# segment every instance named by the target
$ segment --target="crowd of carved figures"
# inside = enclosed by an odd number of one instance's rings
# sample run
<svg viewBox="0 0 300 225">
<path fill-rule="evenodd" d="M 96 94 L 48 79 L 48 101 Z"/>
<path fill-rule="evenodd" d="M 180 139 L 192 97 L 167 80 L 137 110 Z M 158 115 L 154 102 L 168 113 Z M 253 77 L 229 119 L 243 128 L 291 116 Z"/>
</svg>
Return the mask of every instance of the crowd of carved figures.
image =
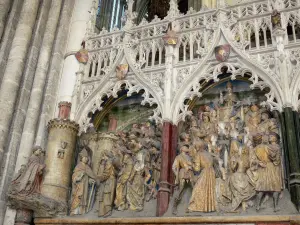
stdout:
<svg viewBox="0 0 300 225">
<path fill-rule="evenodd" d="M 213 104 L 201 106 L 195 115 L 190 117 L 182 126 L 178 142 L 178 154 L 173 163 L 172 169 L 175 175 L 172 213 L 177 215 L 177 209 L 188 187 L 193 189 L 185 212 L 212 212 L 217 211 L 234 212 L 241 208 L 245 211 L 250 207 L 256 207 L 257 211 L 266 206 L 268 199 L 273 199 L 274 212 L 280 210 L 278 204 L 283 186 L 282 162 L 278 121 L 272 113 L 254 103 L 248 105 L 233 92 L 232 84 L 228 82 L 226 86 L 226 93 L 221 92 L 218 101 Z M 106 217 L 111 215 L 113 210 L 122 211 L 126 210 L 143 211 L 145 202 L 156 198 L 160 179 L 162 126 L 145 123 L 134 123 L 128 131 L 115 132 L 117 137 L 112 148 L 103 150 L 99 162 L 92 163 L 91 149 L 87 146 L 83 147 L 79 153 L 77 163 L 72 174 L 72 187 L 69 208 L 70 215 L 83 215 L 95 209 L 100 217 Z M 18 201 L 23 200 L 28 203 L 34 196 L 39 194 L 44 167 L 44 151 L 39 147 L 34 147 L 32 155 L 29 159 L 27 165 L 23 165 L 13 181 L 9 191 L 9 196 Z M 61 148 L 59 154 L 60 158 L 65 156 Z M 43 201 L 50 201 L 46 197 Z M 60 146 L 64 149 L 65 145 Z"/>
<path fill-rule="evenodd" d="M 123 211 L 125 210 L 142 211 L 144 208 L 144 202 L 156 198 L 160 176 L 161 156 L 160 150 L 161 128 L 152 126 L 149 122 L 141 124 L 133 124 L 131 128 L 128 132 L 119 132 L 117 141 L 112 149 L 108 149 L 103 152 L 98 167 L 95 174 L 91 168 L 91 161 L 87 150 L 83 149 L 79 155 L 79 161 L 73 172 L 72 181 L 72 192 L 70 210 L 70 215 L 79 215 L 87 213 L 93 208 L 97 210 L 100 217 L 106 217 L 112 214 L 113 210 Z"/>
<path fill-rule="evenodd" d="M 173 171 L 176 177 L 175 183 L 178 187 L 174 197 L 173 214 L 177 214 L 177 206 L 181 201 L 184 193 L 188 186 L 192 187 L 192 193 L 186 211 L 211 212 L 215 211 L 232 212 L 237 211 L 240 206 L 244 211 L 249 207 L 255 206 L 257 211 L 264 207 L 270 196 L 273 198 L 274 211 L 279 211 L 278 202 L 283 186 L 281 166 L 281 148 L 279 144 L 279 127 L 275 118 L 271 118 L 271 114 L 266 108 L 260 107 L 256 104 L 248 105 L 243 104 L 243 100 L 239 100 L 237 96 L 232 90 L 232 85 L 229 81 L 226 86 L 227 94 L 220 93 L 220 97 L 218 103 L 211 106 L 206 105 L 200 108 L 196 116 L 191 117 L 189 124 L 185 128 L 185 132 L 180 134 L 180 138 L 179 147 L 180 153 L 175 159 L 173 166 Z"/>
</svg>

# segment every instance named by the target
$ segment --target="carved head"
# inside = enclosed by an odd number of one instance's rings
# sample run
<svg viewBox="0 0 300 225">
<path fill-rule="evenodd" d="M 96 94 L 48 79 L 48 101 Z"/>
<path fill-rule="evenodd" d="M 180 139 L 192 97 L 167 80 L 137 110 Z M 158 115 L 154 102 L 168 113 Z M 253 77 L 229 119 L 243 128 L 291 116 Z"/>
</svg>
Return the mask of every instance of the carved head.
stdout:
<svg viewBox="0 0 300 225">
<path fill-rule="evenodd" d="M 34 146 L 32 150 L 34 155 L 39 156 L 43 153 L 44 153 L 43 149 L 39 146 Z"/>
<path fill-rule="evenodd" d="M 255 104 L 253 104 L 250 108 L 252 112 L 257 112 L 259 109 L 259 107 Z"/>
<path fill-rule="evenodd" d="M 189 148 L 185 145 L 181 147 L 180 150 L 181 153 L 188 153 L 189 152 Z"/>
<path fill-rule="evenodd" d="M 232 93 L 232 91 L 233 87 L 231 82 L 227 82 L 226 87 L 227 91 L 231 93 Z"/>
<path fill-rule="evenodd" d="M 198 151 L 204 151 L 205 147 L 205 143 L 202 141 L 196 141 L 194 144 L 195 149 Z"/>
<path fill-rule="evenodd" d="M 86 150 L 84 147 L 80 153 L 79 152 L 80 161 L 84 163 L 84 164 L 88 164 L 89 160 L 89 158 L 87 150 Z"/>
<path fill-rule="evenodd" d="M 207 114 L 203 114 L 203 121 L 205 122 L 209 122 L 210 120 L 209 116 Z"/>
<path fill-rule="evenodd" d="M 271 134 L 270 132 L 269 141 L 272 143 L 278 143 L 279 141 L 279 135 L 276 133 L 272 132 Z"/>
<path fill-rule="evenodd" d="M 265 121 L 269 119 L 270 117 L 269 113 L 267 111 L 263 111 L 265 112 L 262 112 L 261 117 L 263 121 Z"/>
</svg>

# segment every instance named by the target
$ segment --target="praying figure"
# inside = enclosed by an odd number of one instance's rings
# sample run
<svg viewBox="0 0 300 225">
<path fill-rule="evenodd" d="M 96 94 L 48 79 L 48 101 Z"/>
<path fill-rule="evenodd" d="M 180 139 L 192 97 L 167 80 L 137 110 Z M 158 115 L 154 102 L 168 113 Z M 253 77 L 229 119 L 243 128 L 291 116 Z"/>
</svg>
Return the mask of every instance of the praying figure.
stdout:
<svg viewBox="0 0 300 225">
<path fill-rule="evenodd" d="M 42 177 L 43 172 L 45 168 L 45 163 L 44 165 L 43 160 L 44 152 L 40 146 L 35 146 L 32 151 L 33 152 L 31 157 L 30 157 L 26 166 L 21 166 L 21 168 L 16 178 L 12 181 L 9 192 L 13 195 L 24 198 L 29 197 L 35 194 L 39 194 L 40 192 L 40 188 Z"/>
</svg>

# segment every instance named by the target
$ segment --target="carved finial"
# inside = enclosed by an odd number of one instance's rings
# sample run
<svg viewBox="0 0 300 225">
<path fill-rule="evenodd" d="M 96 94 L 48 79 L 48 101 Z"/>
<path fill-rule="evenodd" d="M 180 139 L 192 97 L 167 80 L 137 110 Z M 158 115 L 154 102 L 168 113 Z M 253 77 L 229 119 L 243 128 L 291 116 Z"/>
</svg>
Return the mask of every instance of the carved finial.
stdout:
<svg viewBox="0 0 300 225">
<path fill-rule="evenodd" d="M 170 4 L 169 10 L 167 14 L 167 17 L 166 18 L 170 19 L 174 19 L 174 18 L 179 16 L 180 13 L 178 7 L 177 0 L 170 0 L 169 6 Z"/>
<path fill-rule="evenodd" d="M 86 36 L 90 36 L 90 35 L 95 33 L 96 19 L 98 6 L 98 2 L 95 0 L 94 0 L 92 4 L 92 6 L 89 12 L 90 13 L 90 17 L 88 23 L 87 22 Z"/>
<path fill-rule="evenodd" d="M 134 24 L 134 20 L 137 16 L 136 12 L 133 12 L 133 8 L 134 0 L 126 0 L 128 8 L 127 9 L 125 13 L 126 20 L 125 18 L 124 20 L 126 21 L 125 24 L 124 28 L 127 29 L 128 29 L 132 28 Z"/>
</svg>

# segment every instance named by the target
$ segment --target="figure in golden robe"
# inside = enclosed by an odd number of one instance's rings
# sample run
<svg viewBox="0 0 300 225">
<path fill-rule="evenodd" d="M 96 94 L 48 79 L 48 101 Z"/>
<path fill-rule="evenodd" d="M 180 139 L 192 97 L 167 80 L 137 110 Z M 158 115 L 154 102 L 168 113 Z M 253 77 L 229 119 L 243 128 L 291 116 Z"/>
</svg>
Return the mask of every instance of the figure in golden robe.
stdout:
<svg viewBox="0 0 300 225">
<path fill-rule="evenodd" d="M 187 187 L 193 187 L 194 180 L 193 165 L 191 159 L 189 155 L 189 150 L 187 146 L 182 146 L 180 149 L 180 154 L 176 156 L 172 166 L 172 169 L 175 175 L 175 185 L 179 187 L 178 188 L 175 194 L 173 207 L 172 209 L 172 213 L 176 215 L 177 213 L 177 207 L 181 200 L 185 191 Z"/>
<path fill-rule="evenodd" d="M 98 215 L 101 217 L 105 217 L 110 216 L 112 212 L 115 195 L 116 184 L 117 184 L 116 178 L 118 171 L 118 166 L 117 168 L 118 163 L 116 158 L 114 158 L 113 154 L 107 150 L 106 149 L 103 153 L 102 158 L 99 164 L 97 175 L 97 176 L 100 181 L 100 183 L 97 194 L 97 199 L 99 206 L 98 210 Z"/>
<path fill-rule="evenodd" d="M 72 195 L 71 200 L 70 215 L 80 215 L 85 214 L 91 210 L 92 206 L 93 199 L 95 192 L 95 187 L 96 177 L 89 165 L 89 158 L 86 149 L 83 149 L 79 155 L 79 161 L 77 165 L 74 170 L 72 177 Z"/>
<path fill-rule="evenodd" d="M 145 160 L 145 156 L 143 151 L 141 151 L 142 146 L 138 139 L 135 137 L 130 137 L 130 141 L 129 146 L 130 150 L 133 152 L 134 156 L 134 161 L 135 161 L 132 172 L 128 180 L 127 185 L 127 202 L 128 200 L 130 210 L 137 211 L 142 211 L 144 206 L 145 192 Z"/>
<path fill-rule="evenodd" d="M 20 197 L 26 197 L 30 196 L 34 194 L 40 193 L 40 188 L 42 177 L 43 171 L 45 167 L 45 165 L 43 161 L 44 152 L 41 147 L 37 146 L 36 146 L 34 147 L 33 148 L 33 153 L 31 157 L 30 157 L 26 166 L 21 166 L 21 168 L 17 176 L 12 182 L 9 190 L 11 194 L 16 195 Z"/>
<path fill-rule="evenodd" d="M 217 207 L 216 206 L 216 180 L 215 173 L 213 165 L 214 160 L 212 155 L 205 150 L 205 144 L 201 141 L 195 143 L 195 148 L 197 152 L 194 158 L 194 162 L 193 167 L 195 172 L 201 172 L 197 179 L 196 183 L 194 186 L 188 209 L 191 211 L 206 212 L 211 212 L 216 211 Z"/>
<path fill-rule="evenodd" d="M 277 134 L 270 134 L 270 144 L 268 144 L 268 136 L 263 136 L 262 144 L 255 147 L 254 151 L 257 158 L 258 164 L 257 172 L 258 176 L 256 184 L 256 191 L 258 192 L 257 201 L 257 210 L 260 210 L 262 202 L 263 196 L 267 193 L 273 193 L 274 211 L 278 211 L 281 209 L 278 207 L 279 195 L 282 189 L 281 164 L 281 155 L 280 148 L 277 142 L 278 142 Z"/>
<path fill-rule="evenodd" d="M 118 174 L 117 180 L 116 193 L 116 197 L 114 202 L 117 209 L 117 210 L 122 211 L 128 209 L 128 206 L 126 198 L 127 190 L 127 183 L 129 179 L 133 169 L 133 164 L 134 164 L 132 156 L 132 152 L 126 149 L 127 148 L 122 148 L 121 150 L 123 154 L 122 165 L 120 170 Z"/>
<path fill-rule="evenodd" d="M 250 107 L 250 111 L 248 113 L 246 117 L 246 125 L 249 129 L 249 131 L 252 135 L 256 135 L 259 131 L 259 125 L 261 121 L 261 115 L 260 110 L 258 106 L 254 104 Z"/>
<path fill-rule="evenodd" d="M 215 132 L 214 125 L 210 122 L 210 118 L 208 113 L 203 113 L 202 120 L 202 121 L 199 127 L 200 133 L 199 137 L 202 138 L 206 137 Z"/>
<path fill-rule="evenodd" d="M 225 197 L 230 200 L 230 204 L 227 205 L 226 211 L 230 211 L 229 212 L 237 210 L 237 209 L 241 204 L 244 212 L 248 207 L 248 201 L 255 196 L 256 192 L 255 189 L 255 185 L 251 180 L 246 173 L 247 168 L 247 164 L 245 167 L 244 162 L 244 161 L 240 156 L 236 155 L 231 158 L 230 165 L 231 169 L 233 172 L 230 176 L 228 182 L 228 186 L 226 189 L 226 194 L 224 194 Z"/>
<path fill-rule="evenodd" d="M 226 87 L 227 93 L 225 94 L 223 98 L 225 106 L 226 107 L 233 107 L 238 101 L 236 94 L 233 93 L 233 87 L 231 82 L 227 82 Z"/>
</svg>

